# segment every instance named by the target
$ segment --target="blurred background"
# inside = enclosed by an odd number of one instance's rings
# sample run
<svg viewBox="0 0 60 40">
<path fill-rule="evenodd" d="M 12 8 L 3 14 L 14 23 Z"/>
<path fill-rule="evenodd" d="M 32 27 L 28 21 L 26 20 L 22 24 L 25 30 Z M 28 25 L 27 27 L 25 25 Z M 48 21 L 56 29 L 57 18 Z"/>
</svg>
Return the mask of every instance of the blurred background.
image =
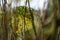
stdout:
<svg viewBox="0 0 60 40">
<path fill-rule="evenodd" d="M 60 0 L 0 0 L 0 40 L 60 40 Z"/>
</svg>

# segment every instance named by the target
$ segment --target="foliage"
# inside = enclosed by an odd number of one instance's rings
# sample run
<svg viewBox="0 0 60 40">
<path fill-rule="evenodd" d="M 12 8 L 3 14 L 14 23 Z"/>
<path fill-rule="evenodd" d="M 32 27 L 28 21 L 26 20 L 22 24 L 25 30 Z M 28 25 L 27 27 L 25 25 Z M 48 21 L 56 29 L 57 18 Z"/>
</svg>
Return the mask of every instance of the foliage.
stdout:
<svg viewBox="0 0 60 40">
<path fill-rule="evenodd" d="M 12 8 L 12 13 L 10 9 L 9 12 L 6 10 L 6 1 L 5 1 L 5 4 L 3 5 L 3 10 L 2 11 L 0 10 L 0 35 L 4 37 L 2 37 L 3 38 L 3 40 L 35 40 L 36 39 L 36 40 L 43 40 L 43 37 L 46 40 L 47 39 L 50 40 L 49 38 L 51 37 L 54 37 L 51 40 L 53 40 L 54 38 L 57 38 L 57 35 L 58 35 L 58 29 L 60 31 L 60 21 L 59 20 L 60 20 L 60 14 L 59 14 L 60 12 L 59 11 L 60 11 L 60 8 L 59 8 L 60 6 L 59 6 L 59 2 L 57 1 L 57 3 L 56 2 L 55 0 L 53 0 L 49 2 L 48 8 L 50 12 L 48 12 L 49 13 L 46 19 L 45 18 L 43 22 L 41 21 L 41 18 L 40 18 L 40 13 L 38 14 L 38 12 L 36 12 L 36 10 L 34 10 L 34 9 L 30 8 L 30 3 L 29 2 L 30 0 L 26 0 L 26 3 L 28 3 L 28 7 L 25 6 L 18 6 L 18 7 L 16 7 L 16 9 L 15 8 Z M 16 2 L 20 1 L 20 0 L 16 0 Z M 58 4 L 57 7 L 56 4 Z M 47 14 L 46 12 L 44 13 Z M 58 40 L 58 39 L 55 39 Z M 5 36 L 7 36 L 5 37 Z M 54 2 L 53 1 L 54 1 Z M 26 4 L 27 5 L 27 4 Z M 7 8 L 8 9 L 8 8 Z M 45 10 L 46 11 L 46 10 Z M 40 12 L 40 11 L 39 12 Z M 57 14 L 58 14 L 58 15 Z"/>
</svg>

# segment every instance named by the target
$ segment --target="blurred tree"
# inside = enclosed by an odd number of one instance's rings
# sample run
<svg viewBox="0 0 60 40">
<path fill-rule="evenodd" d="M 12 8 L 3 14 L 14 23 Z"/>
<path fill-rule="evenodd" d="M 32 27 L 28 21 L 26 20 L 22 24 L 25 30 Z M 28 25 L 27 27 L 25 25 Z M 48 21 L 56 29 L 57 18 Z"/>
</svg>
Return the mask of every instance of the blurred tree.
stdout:
<svg viewBox="0 0 60 40">
<path fill-rule="evenodd" d="M 6 8 L 7 0 L 4 0 L 3 9 L 2 21 L 2 25 L 3 31 L 3 40 L 7 40 L 8 36 L 7 37 L 8 32 L 7 29 L 8 31 L 7 26 L 7 14 L 6 16 L 7 12 Z"/>
</svg>

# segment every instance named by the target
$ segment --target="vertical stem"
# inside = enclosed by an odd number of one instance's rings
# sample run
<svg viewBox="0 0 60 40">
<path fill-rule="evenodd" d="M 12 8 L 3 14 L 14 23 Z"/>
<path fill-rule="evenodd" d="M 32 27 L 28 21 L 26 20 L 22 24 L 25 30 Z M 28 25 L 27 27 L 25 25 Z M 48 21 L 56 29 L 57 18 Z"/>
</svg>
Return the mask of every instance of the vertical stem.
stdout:
<svg viewBox="0 0 60 40">
<path fill-rule="evenodd" d="M 38 40 L 36 30 L 34 23 L 34 17 L 32 12 L 30 8 L 30 4 L 29 0 L 27 0 L 29 8 L 30 14 L 31 12 L 32 21 L 33 29 L 35 33 L 36 39 L 37 40 Z"/>
<path fill-rule="evenodd" d="M 6 8 L 7 0 L 4 0 L 3 9 L 2 21 L 3 32 L 4 31 L 5 32 L 3 36 L 4 36 L 3 39 L 3 40 L 7 40 L 8 35 L 7 37 L 8 32 L 6 31 L 8 31 L 7 28 L 7 15 L 6 17 L 7 12 Z"/>
</svg>

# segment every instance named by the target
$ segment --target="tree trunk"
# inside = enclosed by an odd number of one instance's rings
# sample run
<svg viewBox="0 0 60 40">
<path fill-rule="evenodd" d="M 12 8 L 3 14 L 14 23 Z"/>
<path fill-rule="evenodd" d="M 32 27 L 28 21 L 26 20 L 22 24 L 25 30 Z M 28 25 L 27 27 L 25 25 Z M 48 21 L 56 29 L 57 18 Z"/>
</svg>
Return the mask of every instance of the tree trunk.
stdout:
<svg viewBox="0 0 60 40">
<path fill-rule="evenodd" d="M 4 0 L 3 9 L 2 21 L 3 33 L 3 40 L 7 40 L 8 36 L 7 37 L 8 32 L 7 27 L 7 14 L 6 16 L 7 12 L 6 8 L 7 0 Z"/>
</svg>

